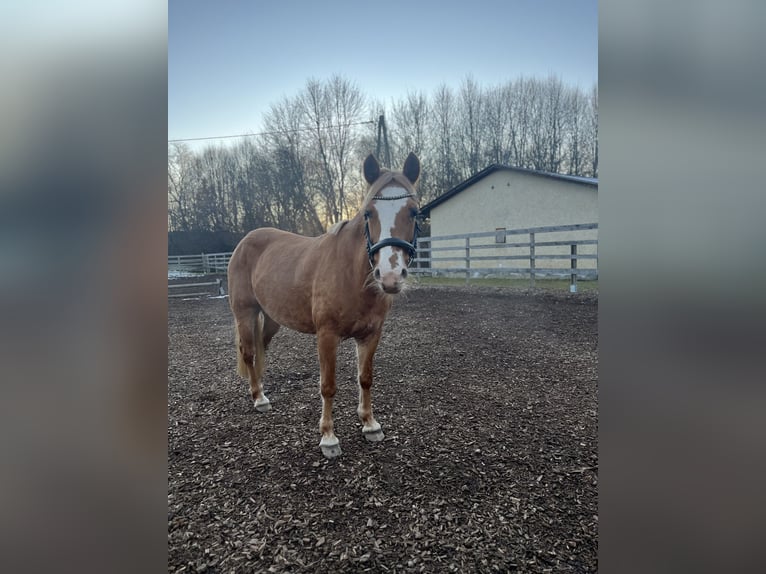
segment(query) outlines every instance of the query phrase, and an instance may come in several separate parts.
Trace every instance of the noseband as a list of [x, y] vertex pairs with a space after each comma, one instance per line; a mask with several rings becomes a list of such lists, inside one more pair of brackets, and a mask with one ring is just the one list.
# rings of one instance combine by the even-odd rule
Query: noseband
[[[398, 238], [388, 237], [374, 244], [372, 242], [369, 229], [369, 219], [371, 215], [369, 211], [365, 211], [364, 215], [365, 221], [365, 232], [368, 256], [371, 266], [374, 267], [374, 254], [384, 247], [389, 246], [395, 246], [407, 251], [408, 255], [408, 267], [416, 255], [417, 243], [417, 239], [420, 228], [418, 219], [420, 214], [416, 215], [414, 233], [412, 243], [406, 241]], [[381, 197], [377, 196], [373, 198], [376, 201], [397, 200], [405, 198], [414, 197], [414, 194], [406, 194], [392, 197]]]

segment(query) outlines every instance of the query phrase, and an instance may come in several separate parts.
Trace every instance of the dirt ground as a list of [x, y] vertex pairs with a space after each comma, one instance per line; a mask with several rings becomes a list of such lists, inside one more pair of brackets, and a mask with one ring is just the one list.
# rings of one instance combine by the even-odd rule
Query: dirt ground
[[265, 414], [254, 410], [246, 382], [236, 374], [233, 323], [226, 299], [169, 300], [168, 335], [168, 563], [170, 572], [597, 572], [598, 511], [597, 506], [597, 295], [490, 288], [419, 286], [397, 297], [387, 321], [374, 366], [373, 409], [387, 437], [380, 444], [365, 441], [356, 413], [357, 394], [353, 340], [344, 342], [339, 350], [335, 427], [344, 455], [327, 462], [320, 453], [318, 368], [314, 337], [283, 329], [273, 340], [268, 354], [265, 390], [273, 409]]

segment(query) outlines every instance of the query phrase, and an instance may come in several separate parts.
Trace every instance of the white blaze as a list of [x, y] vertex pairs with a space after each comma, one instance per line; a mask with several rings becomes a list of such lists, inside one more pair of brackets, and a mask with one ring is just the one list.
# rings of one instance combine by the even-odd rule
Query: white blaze
[[[402, 197], [401, 199], [377, 201], [375, 205], [377, 211], [381, 229], [379, 241], [392, 237], [396, 216], [407, 203], [407, 197]], [[400, 248], [395, 252], [391, 246], [384, 246], [379, 252], [378, 267], [382, 276], [398, 268], [404, 269], [406, 267], [403, 252]], [[388, 187], [380, 192], [380, 197], [398, 197], [407, 195], [408, 191], [400, 187]], [[391, 257], [394, 253], [397, 256], [392, 266]]]

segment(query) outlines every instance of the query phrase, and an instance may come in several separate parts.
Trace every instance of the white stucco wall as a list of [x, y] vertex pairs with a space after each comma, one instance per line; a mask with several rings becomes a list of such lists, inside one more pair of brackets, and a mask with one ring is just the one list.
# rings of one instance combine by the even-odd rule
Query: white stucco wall
[[[598, 210], [597, 187], [543, 176], [499, 169], [432, 209], [430, 215], [432, 237], [489, 231], [503, 227], [508, 230], [533, 227], [598, 222]], [[471, 268], [520, 268], [529, 266], [529, 248], [507, 248], [500, 249], [472, 249], [472, 256], [525, 255], [524, 259], [500, 261], [472, 261]], [[598, 230], [577, 231], [536, 234], [535, 242], [592, 239], [598, 238]], [[465, 257], [465, 240], [434, 241], [433, 247], [456, 246], [456, 251], [433, 252], [431, 257]], [[537, 246], [535, 254], [570, 254], [570, 246]], [[540, 259], [535, 262], [538, 269], [569, 267], [569, 261]], [[445, 269], [465, 266], [465, 261], [443, 261], [433, 260], [432, 267]], [[597, 254], [596, 245], [577, 245], [578, 254]], [[506, 243], [529, 242], [529, 235], [507, 235]], [[494, 237], [471, 239], [471, 246], [494, 244]], [[580, 259], [577, 268], [592, 269], [596, 267], [596, 260]]]

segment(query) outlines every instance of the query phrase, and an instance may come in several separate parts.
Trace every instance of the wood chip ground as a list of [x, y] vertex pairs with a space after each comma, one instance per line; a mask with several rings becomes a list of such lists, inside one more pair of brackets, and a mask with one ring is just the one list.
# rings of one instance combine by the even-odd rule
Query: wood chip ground
[[268, 357], [265, 389], [273, 410], [259, 414], [253, 407], [246, 382], [237, 376], [232, 317], [226, 299], [170, 300], [168, 323], [168, 568], [170, 572], [597, 572], [597, 433], [597, 295], [492, 288], [418, 287], [398, 296], [387, 321], [374, 366], [373, 409], [387, 437], [380, 444], [365, 441], [356, 414], [357, 395], [354, 342], [344, 341], [339, 351], [335, 426], [344, 454], [333, 462], [323, 459], [319, 447], [318, 367], [314, 337], [282, 329], [272, 342]]

